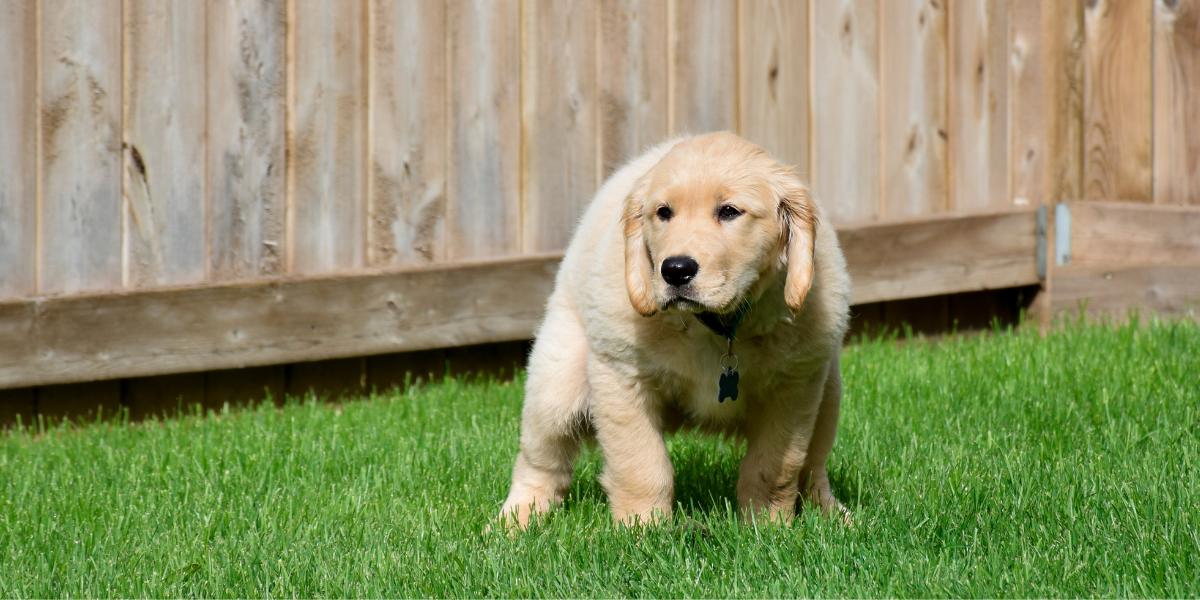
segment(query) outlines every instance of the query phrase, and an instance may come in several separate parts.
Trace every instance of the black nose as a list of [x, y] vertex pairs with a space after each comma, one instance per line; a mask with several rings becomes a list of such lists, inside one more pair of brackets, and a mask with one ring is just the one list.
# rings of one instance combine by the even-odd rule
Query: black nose
[[661, 273], [665, 281], [673, 286], [681, 286], [686, 284], [692, 280], [698, 272], [699, 266], [697, 262], [692, 258], [687, 256], [673, 256], [665, 259], [661, 266]]

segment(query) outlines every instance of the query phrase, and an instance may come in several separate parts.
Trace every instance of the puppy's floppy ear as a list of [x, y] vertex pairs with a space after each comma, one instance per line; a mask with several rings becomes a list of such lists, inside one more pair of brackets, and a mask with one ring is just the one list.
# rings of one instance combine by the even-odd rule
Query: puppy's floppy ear
[[628, 296], [633, 307], [643, 316], [651, 316], [657, 312], [657, 306], [655, 302], [652, 287], [654, 270], [643, 233], [643, 211], [645, 204], [645, 193], [649, 186], [648, 177], [643, 176], [635, 183], [632, 191], [626, 199], [622, 217], [625, 240], [625, 278]]
[[784, 292], [786, 304], [794, 311], [799, 311], [812, 285], [814, 274], [814, 260], [816, 229], [816, 215], [807, 189], [789, 169], [781, 169], [777, 183], [777, 189], [780, 194], [780, 203], [779, 212], [785, 238], [785, 248], [784, 252], [787, 268]]

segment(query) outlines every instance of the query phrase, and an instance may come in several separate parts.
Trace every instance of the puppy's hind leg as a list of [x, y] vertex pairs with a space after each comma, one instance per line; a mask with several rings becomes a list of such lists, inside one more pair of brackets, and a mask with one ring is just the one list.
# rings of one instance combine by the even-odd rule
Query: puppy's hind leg
[[801, 492], [811, 503], [815, 505], [827, 516], [839, 515], [848, 524], [852, 523], [850, 512], [837, 499], [831, 491], [826, 468], [826, 462], [834, 442], [840, 410], [841, 382], [839, 359], [836, 355], [832, 360], [824, 386], [822, 399], [810, 442], [806, 463], [800, 475]]
[[521, 427], [520, 448], [513, 471], [511, 487], [501, 511], [501, 518], [521, 528], [526, 528], [532, 515], [546, 512], [561, 502], [571, 482], [574, 462], [581, 442], [581, 430], [586, 425], [588, 387], [586, 374], [587, 344], [584, 331], [573, 312], [555, 298], [551, 302], [546, 320], [539, 332], [530, 357]]

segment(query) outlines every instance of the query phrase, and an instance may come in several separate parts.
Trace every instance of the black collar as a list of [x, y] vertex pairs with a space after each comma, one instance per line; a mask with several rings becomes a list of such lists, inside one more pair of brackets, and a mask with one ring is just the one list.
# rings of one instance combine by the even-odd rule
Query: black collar
[[735, 338], [737, 330], [744, 320], [750, 309], [750, 303], [741, 303], [735, 312], [727, 314], [722, 314], [707, 312], [696, 313], [697, 319], [714, 333], [730, 341]]

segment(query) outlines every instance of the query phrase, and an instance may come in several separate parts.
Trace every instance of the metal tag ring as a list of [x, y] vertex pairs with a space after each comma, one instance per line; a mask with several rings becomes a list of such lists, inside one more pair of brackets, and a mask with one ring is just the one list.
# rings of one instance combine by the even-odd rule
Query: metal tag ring
[[738, 357], [734, 354], [730, 353], [722, 356], [720, 360], [720, 365], [723, 369], [728, 371], [733, 370], [737, 370], [738, 366]]

